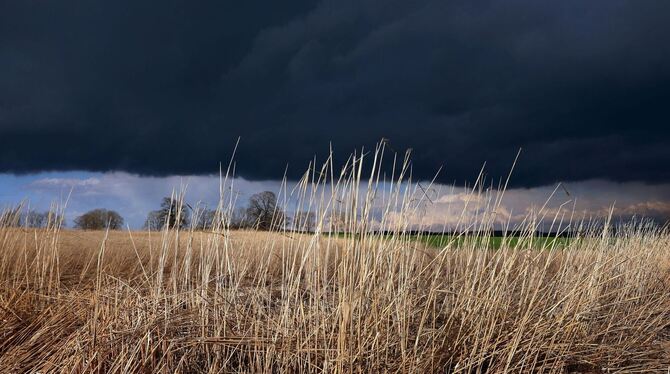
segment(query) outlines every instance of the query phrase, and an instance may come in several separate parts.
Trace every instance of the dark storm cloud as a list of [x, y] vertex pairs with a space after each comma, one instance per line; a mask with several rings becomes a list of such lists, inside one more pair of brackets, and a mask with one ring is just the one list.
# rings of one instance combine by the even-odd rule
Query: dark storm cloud
[[385, 137], [395, 149], [414, 148], [413, 175], [428, 178], [444, 163], [442, 182], [472, 180], [485, 160], [491, 177], [505, 175], [519, 147], [524, 149], [513, 183], [532, 186], [562, 180], [600, 179], [670, 182], [670, 47], [670, 3], [666, 1], [576, 0], [550, 2], [526, 0], [470, 1], [410, 1], [235, 2], [137, 1], [2, 1], [0, 7], [0, 170], [14, 172], [63, 169], [122, 170], [146, 174], [215, 173], [219, 161], [227, 161], [238, 135], [241, 139], [237, 173], [248, 178], [280, 178], [288, 162], [290, 177], [298, 175], [315, 153], [323, 159], [331, 141], [340, 156]]

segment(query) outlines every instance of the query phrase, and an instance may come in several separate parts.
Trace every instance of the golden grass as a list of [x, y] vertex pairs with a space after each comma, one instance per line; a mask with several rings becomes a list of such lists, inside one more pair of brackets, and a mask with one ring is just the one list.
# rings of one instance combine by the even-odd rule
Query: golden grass
[[[358, 191], [357, 177], [336, 185], [333, 195], [353, 208], [345, 226], [358, 235], [340, 236], [278, 232], [229, 231], [224, 214], [213, 232], [166, 230], [159, 232], [89, 232], [62, 230], [55, 226], [45, 230], [0, 229], [0, 372], [81, 373], [217, 373], [230, 372], [361, 373], [393, 373], [660, 372], [669, 368], [670, 316], [670, 236], [665, 232], [633, 225], [612, 235], [588, 235], [563, 247], [502, 246], [497, 251], [480, 248], [477, 240], [452, 242], [441, 248], [427, 248], [418, 240], [407, 240], [401, 228], [386, 236], [367, 231], [371, 221]], [[329, 211], [316, 203], [310, 208], [323, 218]], [[308, 201], [320, 201], [316, 193]]]
[[[289, 237], [276, 233], [230, 232], [230, 238], [204, 233], [147, 233], [54, 231], [24, 232], [4, 230], [2, 289], [0, 293], [0, 372], [260, 372], [279, 371], [312, 372], [469, 372], [478, 370], [493, 372], [564, 371], [571, 368], [594, 372], [667, 369], [667, 327], [670, 308], [667, 236], [635, 236], [608, 241], [597, 240], [581, 248], [541, 251], [504, 248], [495, 252], [469, 248], [424, 249], [407, 241], [373, 237], [357, 248], [345, 239], [303, 235]], [[42, 241], [56, 245], [38, 250]]]

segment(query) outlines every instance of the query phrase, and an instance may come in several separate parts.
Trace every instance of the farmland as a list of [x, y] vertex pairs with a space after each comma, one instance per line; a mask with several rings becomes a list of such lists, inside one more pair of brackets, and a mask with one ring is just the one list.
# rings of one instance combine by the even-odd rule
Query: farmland
[[372, 235], [355, 237], [239, 231], [222, 233], [184, 232], [87, 232], [54, 229], [38, 231], [4, 229], [1, 233], [1, 320], [0, 367], [3, 372], [175, 372], [250, 371], [343, 372], [367, 370], [397, 372], [468, 372], [478, 367], [496, 371], [521, 371], [530, 368], [551, 372], [651, 369], [659, 369], [669, 364], [667, 322], [670, 311], [670, 297], [665, 291], [670, 283], [669, 236], [661, 233], [631, 232], [612, 241], [593, 238], [562, 250], [531, 251], [502, 244], [495, 252], [453, 245], [439, 250], [415, 240], [410, 241]]
[[[345, 167], [341, 177], [325, 180], [325, 173], [307, 174], [290, 194], [296, 205], [314, 214], [314, 230], [290, 230], [275, 219], [285, 214], [269, 216], [264, 229], [231, 230], [233, 200], [223, 194], [212, 225], [205, 230], [169, 220], [155, 231], [92, 231], [64, 229], [56, 218], [44, 230], [16, 226], [18, 209], [5, 212], [0, 219], [0, 372], [81, 373], [173, 373], [262, 372], [329, 373], [375, 372], [404, 373], [449, 372], [513, 372], [582, 373], [660, 371], [670, 366], [670, 236], [665, 228], [634, 221], [611, 230], [607, 223], [595, 227], [567, 220], [559, 229], [579, 228], [579, 239], [528, 236], [503, 238], [462, 230], [450, 235], [418, 235], [409, 230], [410, 218], [422, 203], [402, 179], [403, 171], [378, 199], [378, 170], [373, 170], [366, 187], [361, 177], [361, 160]], [[492, 207], [475, 218], [461, 217], [462, 227], [494, 228], [497, 208], [504, 190], [475, 200]], [[538, 227], [529, 224], [522, 232], [535, 233]]]
[[471, 235], [467, 234], [432, 234], [414, 235], [413, 239], [424, 243], [429, 246], [438, 248], [448, 246], [459, 247], [474, 246], [480, 248], [499, 249], [504, 247], [548, 249], [551, 248], [564, 248], [577, 239], [568, 237], [527, 235], [527, 236], [483, 235]]

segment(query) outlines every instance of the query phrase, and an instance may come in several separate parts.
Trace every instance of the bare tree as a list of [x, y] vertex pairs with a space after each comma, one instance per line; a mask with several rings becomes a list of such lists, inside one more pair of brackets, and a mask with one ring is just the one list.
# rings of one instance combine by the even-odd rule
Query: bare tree
[[331, 212], [329, 218], [330, 228], [331, 232], [335, 232], [338, 233], [347, 231], [347, 217], [345, 212], [340, 210], [335, 210]]
[[101, 230], [109, 228], [111, 230], [117, 230], [122, 229], [124, 221], [120, 214], [113, 210], [101, 209], [93, 209], [74, 219], [74, 227], [85, 230]]
[[152, 211], [150, 212], [149, 212], [145, 221], [143, 227], [146, 230], [157, 231], [162, 229], [163, 225], [161, 221], [160, 212], [158, 211]]
[[286, 219], [284, 212], [277, 207], [277, 202], [276, 195], [270, 191], [266, 191], [252, 195], [249, 200], [249, 205], [246, 210], [246, 214], [249, 221], [253, 226], [260, 230], [269, 230], [278, 229], [284, 226]]
[[20, 225], [24, 227], [31, 228], [43, 228], [47, 226], [49, 216], [49, 212], [38, 212], [33, 210], [29, 210], [23, 214], [20, 220]]
[[230, 229], [241, 229], [248, 228], [251, 226], [247, 217], [247, 209], [243, 207], [238, 207], [231, 212], [230, 219]]
[[9, 227], [15, 227], [21, 225], [21, 205], [0, 211], [0, 228]]
[[303, 211], [301, 212], [296, 212], [293, 220], [293, 224], [294, 230], [302, 232], [314, 232], [316, 224], [316, 218], [314, 212]]
[[160, 230], [166, 225], [170, 228], [184, 228], [188, 226], [190, 222], [190, 216], [185, 203], [170, 197], [164, 197], [161, 203], [161, 208], [157, 210], [149, 212], [143, 228], [153, 230]]
[[21, 213], [17, 210], [14, 210], [14, 216], [18, 219], [11, 225], [28, 228], [42, 228], [58, 226], [65, 226], [65, 220], [62, 215], [52, 211], [39, 212], [34, 210], [29, 210]]
[[197, 214], [194, 214], [194, 220], [196, 221], [195, 228], [201, 230], [212, 230], [216, 221], [216, 216], [217, 212], [214, 210], [205, 208], [198, 211]]

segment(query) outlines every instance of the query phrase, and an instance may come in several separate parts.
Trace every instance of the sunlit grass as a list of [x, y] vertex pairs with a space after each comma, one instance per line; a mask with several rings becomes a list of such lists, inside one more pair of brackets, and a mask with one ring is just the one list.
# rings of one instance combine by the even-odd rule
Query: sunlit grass
[[[226, 226], [235, 198], [223, 193], [216, 226], [204, 233], [192, 229], [151, 232], [85, 232], [60, 229], [55, 221], [45, 230], [12, 229], [12, 212], [3, 216], [0, 231], [0, 372], [141, 373], [293, 372], [300, 373], [396, 372], [401, 373], [476, 372], [660, 372], [668, 369], [670, 333], [670, 237], [666, 231], [646, 225], [629, 225], [612, 233], [601, 229], [582, 229], [580, 239], [524, 237], [502, 239], [484, 235], [417, 236], [408, 232], [409, 222], [384, 220], [387, 214], [414, 210], [413, 197], [397, 182], [405, 178], [406, 163], [397, 171], [384, 199], [379, 200], [376, 170], [367, 180], [361, 177], [362, 160], [356, 157], [339, 175], [331, 172], [332, 164], [308, 172], [295, 191], [285, 191], [287, 198], [295, 198], [301, 209], [317, 213], [316, 233], [233, 231]], [[491, 229], [494, 221], [484, 214], [475, 222], [466, 222], [461, 226]], [[336, 213], [339, 227], [349, 234], [339, 235], [329, 228]], [[381, 219], [370, 216], [371, 205], [385, 209]], [[566, 222], [563, 226], [577, 226], [581, 222]], [[526, 232], [537, 230], [529, 223]], [[377, 166], [381, 156], [372, 156]]]

